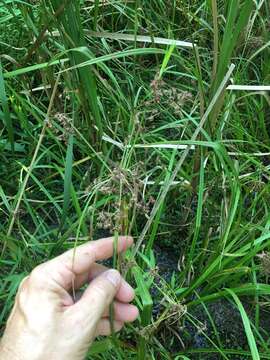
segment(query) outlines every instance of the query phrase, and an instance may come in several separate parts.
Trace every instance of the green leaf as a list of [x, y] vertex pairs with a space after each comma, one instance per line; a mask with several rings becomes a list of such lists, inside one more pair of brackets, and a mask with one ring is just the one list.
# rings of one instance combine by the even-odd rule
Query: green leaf
[[251, 352], [253, 360], [260, 360], [260, 356], [257, 347], [255, 339], [253, 333], [251, 329], [250, 321], [244, 308], [240, 300], [236, 294], [231, 290], [227, 288], [227, 291], [233, 298], [240, 312], [245, 330], [248, 342]]
[[0, 102], [3, 110], [4, 120], [4, 124], [6, 127], [8, 132], [8, 136], [12, 151], [14, 151], [14, 133], [12, 121], [10, 114], [8, 103], [8, 99], [6, 94], [4, 80], [3, 75], [1, 61], [0, 64]]
[[65, 165], [64, 184], [64, 196], [63, 207], [60, 226], [59, 227], [59, 232], [60, 232], [66, 221], [67, 214], [70, 201], [71, 197], [72, 179], [73, 156], [73, 148], [74, 136], [73, 134], [69, 134], [68, 144], [67, 149]]
[[113, 345], [110, 339], [106, 339], [104, 340], [96, 341], [92, 344], [90, 349], [89, 351], [89, 355], [95, 355], [103, 353], [112, 349], [113, 347]]

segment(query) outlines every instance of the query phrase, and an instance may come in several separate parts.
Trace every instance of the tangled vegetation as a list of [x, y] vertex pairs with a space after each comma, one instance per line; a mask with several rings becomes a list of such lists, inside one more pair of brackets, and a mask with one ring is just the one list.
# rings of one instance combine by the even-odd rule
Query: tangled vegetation
[[0, 6], [0, 228], [1, 239], [0, 326], [2, 331], [20, 281], [36, 265], [86, 241], [108, 235], [131, 234], [135, 240], [135, 247], [123, 257], [114, 256], [113, 263], [136, 288], [136, 303], [140, 310], [140, 318], [114, 339], [98, 339], [89, 352], [89, 359], [270, 359], [270, 284], [270, 182], [270, 95], [270, 3], [265, 0], [193, 0], [42, 0], [38, 1], [2, 0]]

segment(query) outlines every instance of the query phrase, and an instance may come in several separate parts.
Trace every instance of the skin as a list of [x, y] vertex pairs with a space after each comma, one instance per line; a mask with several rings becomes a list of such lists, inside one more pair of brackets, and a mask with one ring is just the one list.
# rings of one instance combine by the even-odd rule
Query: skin
[[[111, 331], [109, 317], [109, 305], [114, 302], [114, 331], [120, 331], [125, 322], [132, 322], [138, 317], [138, 308], [129, 303], [134, 299], [134, 291], [116, 270], [109, 270], [105, 267], [96, 263], [96, 261], [110, 258], [113, 254], [113, 238], [107, 238], [85, 244], [77, 248], [75, 258], [73, 263], [73, 249], [56, 258], [38, 266], [22, 282], [18, 291], [13, 309], [7, 322], [6, 329], [0, 344], [0, 360], [80, 360], [85, 359], [90, 346], [97, 335], [110, 335]], [[118, 237], [118, 253], [123, 252], [133, 244], [133, 239], [129, 237]], [[87, 284], [86, 290], [74, 301], [72, 295], [73, 283], [76, 290]]]

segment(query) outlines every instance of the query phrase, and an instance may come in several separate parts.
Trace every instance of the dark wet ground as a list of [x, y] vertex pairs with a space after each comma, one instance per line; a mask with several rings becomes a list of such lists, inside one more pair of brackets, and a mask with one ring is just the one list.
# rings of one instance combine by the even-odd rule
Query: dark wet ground
[[[224, 358], [219, 354], [212, 354], [208, 353], [200, 354], [188, 354], [188, 349], [201, 349], [214, 348], [213, 343], [220, 348], [238, 350], [249, 350], [248, 343], [239, 310], [235, 307], [234, 303], [224, 298], [207, 304], [207, 312], [202, 305], [198, 305], [188, 310], [188, 314], [179, 321], [172, 325], [168, 326], [166, 324], [159, 329], [155, 335], [166, 349], [172, 354], [182, 351], [187, 351], [187, 355], [190, 359], [199, 360], [218, 360]], [[178, 261], [179, 257], [177, 253], [165, 248], [160, 248], [156, 246], [154, 250], [156, 263], [158, 270], [158, 275], [155, 281], [160, 288], [164, 282], [169, 283], [174, 272], [177, 278], [178, 268]], [[160, 302], [162, 297], [156, 286], [152, 286], [151, 294], [154, 301], [153, 312], [153, 316], [154, 320], [158, 319], [160, 315], [164, 310], [166, 305], [161, 305]], [[270, 311], [261, 311], [260, 326], [265, 338], [270, 338]], [[252, 300], [245, 299], [244, 306], [250, 318], [254, 318], [254, 309], [252, 306]], [[242, 355], [227, 355], [229, 359], [236, 360], [251, 359]], [[192, 318], [193, 325], [187, 318]], [[108, 236], [108, 233], [101, 235]]]
[[[182, 322], [173, 325], [172, 332], [169, 327], [164, 329], [160, 338], [165, 348], [169, 338], [175, 340], [169, 344], [172, 352], [183, 351], [183, 345], [186, 350], [191, 349], [201, 349], [214, 348], [213, 343], [217, 345], [219, 348], [239, 350], [249, 350], [247, 339], [239, 311], [234, 304], [224, 298], [207, 304], [207, 312], [201, 304], [188, 310], [188, 316], [184, 317]], [[159, 269], [159, 274], [165, 281], [169, 282], [174, 271], [177, 275], [177, 268], [178, 258], [175, 253], [165, 249], [155, 248], [156, 263]], [[260, 318], [260, 326], [266, 340], [270, 338], [270, 311], [261, 311]], [[218, 360], [224, 358], [219, 354], [211, 354], [207, 353], [199, 355], [188, 355], [192, 359]], [[252, 299], [245, 299], [243, 304], [250, 318], [254, 318], [254, 309], [252, 305]], [[243, 357], [243, 355], [230, 355], [229, 358], [235, 360], [250, 359], [250, 357]], [[159, 305], [156, 300], [153, 311], [156, 317], [159, 311]], [[195, 325], [188, 321], [188, 317], [192, 319], [192, 321]], [[152, 294], [157, 295], [154, 289]], [[158, 299], [155, 295], [153, 298]]]

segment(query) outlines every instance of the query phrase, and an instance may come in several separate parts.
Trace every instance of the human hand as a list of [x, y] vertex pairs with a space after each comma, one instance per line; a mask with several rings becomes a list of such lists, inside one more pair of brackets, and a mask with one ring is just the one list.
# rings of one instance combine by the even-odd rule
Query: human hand
[[[8, 320], [6, 329], [0, 344], [0, 360], [81, 360], [85, 358], [90, 345], [97, 335], [109, 335], [111, 331], [109, 317], [109, 306], [115, 298], [114, 307], [114, 328], [117, 332], [123, 327], [124, 323], [134, 321], [138, 315], [138, 310], [134, 305], [128, 304], [134, 299], [134, 291], [116, 270], [109, 270], [105, 267], [96, 263], [96, 261], [110, 258], [113, 254], [114, 238], [107, 238], [85, 244], [77, 248], [75, 252], [71, 250], [54, 259], [36, 267], [29, 276], [22, 281], [17, 294], [14, 307]], [[132, 237], [118, 237], [118, 252], [124, 251], [133, 244]], [[85, 284], [89, 284], [78, 301], [74, 301], [71, 294], [73, 287], [78, 290]]]

